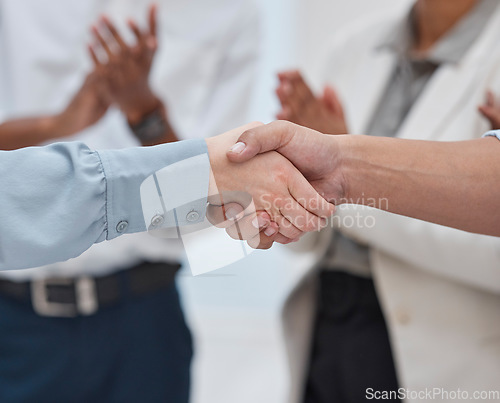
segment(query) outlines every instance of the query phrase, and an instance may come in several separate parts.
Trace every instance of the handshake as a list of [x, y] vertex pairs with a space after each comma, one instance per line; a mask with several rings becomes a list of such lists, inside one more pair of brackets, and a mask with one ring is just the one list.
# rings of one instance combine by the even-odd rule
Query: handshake
[[[454, 228], [487, 235], [500, 236], [500, 212], [498, 208], [500, 171], [499, 145], [500, 131], [487, 132], [487, 138], [457, 142], [438, 142], [366, 136], [328, 135], [288, 122], [278, 121], [267, 125], [254, 124], [207, 140], [212, 173], [210, 194], [217, 195], [209, 197], [208, 219], [214, 225], [225, 228], [231, 237], [248, 241], [252, 248], [269, 248], [275, 241], [284, 244], [295, 241], [306, 232], [322, 229], [339, 204], [347, 203], [364, 205]], [[249, 203], [242, 194], [254, 200], [247, 208], [242, 208]]]
[[246, 240], [251, 248], [268, 249], [275, 242], [285, 244], [296, 241], [306, 232], [319, 230], [327, 225], [327, 219], [335, 213], [335, 205], [340, 203], [346, 196], [342, 170], [339, 145], [350, 136], [330, 136], [287, 122], [279, 121], [266, 125], [254, 123], [207, 140], [208, 149], [211, 166], [211, 172], [207, 218], [215, 226], [225, 228], [228, 234], [234, 239]]

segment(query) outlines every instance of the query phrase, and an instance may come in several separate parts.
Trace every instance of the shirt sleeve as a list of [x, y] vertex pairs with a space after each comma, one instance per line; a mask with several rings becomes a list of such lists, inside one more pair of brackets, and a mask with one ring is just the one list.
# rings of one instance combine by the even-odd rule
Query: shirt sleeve
[[491, 130], [484, 134], [483, 137], [487, 137], [490, 136], [497, 137], [500, 141], [500, 130]]
[[[177, 205], [204, 218], [210, 167], [206, 144], [203, 140], [192, 140], [158, 146], [94, 152], [82, 143], [59, 143], [44, 147], [33, 147], [12, 151], [0, 151], [0, 254], [0, 270], [30, 268], [65, 260], [78, 256], [95, 243], [114, 238], [122, 234], [145, 231], [147, 227], [143, 211], [140, 192], [141, 185], [146, 179], [170, 166], [168, 188], [163, 190], [163, 198], [169, 201], [169, 195], [175, 195]], [[180, 219], [174, 224], [183, 225], [197, 222], [191, 213], [190, 219]], [[189, 183], [198, 189], [185, 192]], [[189, 166], [189, 160], [195, 160], [195, 169]], [[186, 159], [188, 164], [176, 164]]]

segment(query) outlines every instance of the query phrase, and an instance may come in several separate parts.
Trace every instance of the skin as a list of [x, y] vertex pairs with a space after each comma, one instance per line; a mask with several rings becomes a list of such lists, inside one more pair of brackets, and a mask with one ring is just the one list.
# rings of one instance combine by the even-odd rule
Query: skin
[[83, 84], [65, 109], [61, 113], [53, 115], [9, 120], [0, 125], [0, 150], [14, 150], [20, 148], [37, 145], [44, 142], [67, 136], [80, 131], [94, 124], [102, 118], [111, 104], [111, 99], [102, 78], [94, 72], [88, 75]]
[[[264, 126], [255, 123], [206, 140], [208, 148], [212, 173], [210, 181], [209, 202], [212, 207], [209, 211], [209, 220], [216, 225], [228, 228], [229, 235], [237, 239], [249, 239], [249, 246], [263, 248], [272, 246], [265, 234], [266, 229], [279, 227], [279, 233], [272, 234], [285, 243], [298, 239], [304, 232], [318, 230], [326, 225], [326, 219], [334, 213], [336, 207], [320, 196], [292, 163], [276, 152], [271, 152], [254, 158], [243, 164], [237, 164], [228, 160], [225, 153], [245, 130]], [[226, 222], [228, 218], [241, 220], [245, 223], [238, 228]], [[249, 205], [249, 199], [253, 200], [248, 210], [238, 209], [237, 205], [245, 206]], [[234, 210], [228, 217], [228, 209]], [[252, 223], [260, 218], [260, 223]], [[226, 207], [217, 209], [218, 205]], [[261, 239], [259, 231], [264, 234]]]
[[[165, 106], [151, 91], [148, 81], [152, 63], [157, 47], [156, 37], [157, 27], [156, 20], [157, 8], [153, 5], [149, 11], [149, 27], [142, 31], [133, 21], [129, 21], [129, 26], [136, 38], [136, 42], [130, 46], [124, 42], [114, 26], [107, 17], [102, 17], [97, 27], [93, 27], [92, 31], [96, 43], [88, 48], [94, 63], [94, 69], [85, 79], [81, 87], [63, 111], [53, 115], [29, 117], [10, 120], [0, 124], [0, 149], [11, 150], [35, 145], [75, 134], [96, 123], [103, 117], [110, 106], [114, 104], [120, 108], [126, 116], [130, 125], [136, 124], [157, 109], [161, 110], [165, 118], [167, 129], [162, 137], [151, 143], [146, 143], [142, 145], [152, 145], [179, 140], [167, 119]], [[108, 60], [102, 62], [96, 54], [104, 54]], [[113, 52], [112, 42], [120, 46]]]
[[97, 25], [93, 26], [91, 30], [95, 42], [87, 48], [94, 63], [96, 73], [105, 78], [112, 101], [118, 106], [127, 118], [129, 125], [133, 126], [139, 123], [147, 116], [159, 108], [162, 112], [167, 128], [163, 136], [153, 142], [143, 143], [143, 145], [153, 145], [177, 141], [178, 138], [168, 120], [165, 107], [161, 100], [154, 94], [148, 82], [153, 60], [158, 47], [157, 36], [157, 5], [152, 5], [149, 10], [148, 17], [148, 27], [141, 30], [133, 20], [128, 20], [128, 25], [135, 37], [134, 44], [128, 44], [122, 37], [108, 16], [103, 16]]
[[362, 204], [399, 214], [471, 232], [500, 237], [500, 212], [498, 205], [500, 194], [500, 142], [494, 138], [457, 142], [437, 142], [363, 136], [330, 136], [286, 122], [275, 122], [268, 125], [249, 129], [238, 140], [239, 145], [227, 153], [229, 161], [241, 163], [265, 152], [277, 151], [293, 163], [325, 199], [336, 204], [349, 203]]
[[479, 112], [490, 122], [491, 129], [495, 130], [500, 129], [500, 105], [491, 91], [487, 91], [486, 102], [478, 108]]

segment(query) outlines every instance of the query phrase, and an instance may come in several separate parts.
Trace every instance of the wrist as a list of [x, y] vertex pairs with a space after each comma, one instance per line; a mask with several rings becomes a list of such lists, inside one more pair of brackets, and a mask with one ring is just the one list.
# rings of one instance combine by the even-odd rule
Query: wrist
[[40, 120], [40, 127], [41, 131], [47, 139], [54, 138], [62, 137], [71, 134], [70, 123], [66, 116], [66, 115], [63, 111], [62, 113], [55, 115], [45, 117]]
[[342, 203], [348, 203], [352, 200], [356, 200], [359, 194], [356, 180], [359, 176], [358, 170], [359, 166], [356, 156], [360, 151], [362, 145], [360, 141], [360, 136], [342, 135], [332, 137], [337, 144], [338, 166], [337, 165], [338, 173], [333, 172], [339, 179], [339, 185], [342, 194], [341, 197]]
[[159, 98], [154, 95], [151, 91], [148, 91], [148, 94], [135, 98], [134, 99], [134, 104], [126, 107], [122, 107], [122, 111], [125, 115], [129, 124], [129, 125], [133, 126], [138, 124], [146, 117], [162, 106], [162, 103]]

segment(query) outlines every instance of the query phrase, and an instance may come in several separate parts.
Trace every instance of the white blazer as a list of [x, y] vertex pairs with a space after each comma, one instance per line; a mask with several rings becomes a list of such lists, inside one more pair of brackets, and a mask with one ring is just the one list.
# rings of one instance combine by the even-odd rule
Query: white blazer
[[[437, 387], [456, 392], [458, 388], [469, 392], [500, 389], [500, 239], [468, 233], [371, 209], [350, 206], [338, 212], [341, 220], [358, 212], [362, 222], [368, 217], [376, 223], [372, 228], [340, 228], [345, 234], [370, 246], [374, 280], [387, 321], [401, 387], [416, 391]], [[443, 66], [436, 72], [397, 134], [401, 138], [445, 141], [473, 139], [480, 136], [489, 127], [477, 110], [488, 88], [500, 95], [500, 8], [498, 8], [477, 40], [459, 64]], [[395, 57], [388, 51], [376, 49], [381, 40], [405, 17], [401, 14], [369, 22], [365, 21], [347, 35], [339, 36], [348, 40], [336, 41], [330, 49], [326, 73], [322, 78], [336, 87], [344, 104], [349, 126], [352, 133], [364, 133], [395, 66]], [[307, 238], [298, 245], [303, 250], [316, 249], [317, 253], [304, 268], [304, 275], [284, 306], [283, 317], [291, 375], [291, 402], [299, 402], [303, 393], [314, 313], [314, 271], [332, 236], [331, 229]]]

